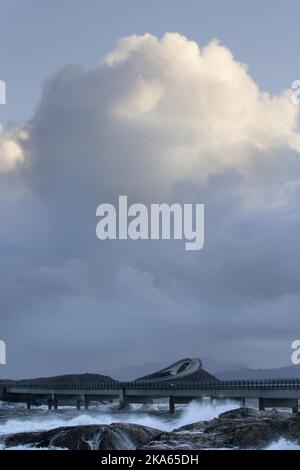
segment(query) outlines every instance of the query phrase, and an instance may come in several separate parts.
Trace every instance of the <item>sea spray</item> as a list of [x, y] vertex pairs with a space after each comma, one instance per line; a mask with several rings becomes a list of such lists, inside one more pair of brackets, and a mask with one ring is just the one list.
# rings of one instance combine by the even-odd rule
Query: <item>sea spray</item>
[[170, 431], [178, 427], [198, 421], [210, 420], [217, 416], [221, 413], [235, 407], [235, 405], [229, 401], [224, 404], [217, 406], [213, 406], [210, 404], [192, 402], [186, 406], [178, 407], [178, 411], [174, 417], [170, 417], [167, 412], [167, 406], [163, 404], [157, 404], [152, 410], [152, 407], [140, 407], [136, 406], [132, 411], [126, 412], [121, 412], [117, 410], [112, 410], [110, 406], [101, 406], [92, 408], [88, 411], [79, 412], [70, 407], [62, 407], [57, 411], [48, 411], [46, 407], [37, 407], [27, 412], [24, 405], [19, 405], [17, 411], [14, 407], [10, 407], [2, 402], [0, 405], [0, 436], [14, 433], [47, 430], [63, 426], [72, 426], [94, 424], [110, 424], [114, 422], [134, 423], [141, 425], [160, 429], [163, 431]]

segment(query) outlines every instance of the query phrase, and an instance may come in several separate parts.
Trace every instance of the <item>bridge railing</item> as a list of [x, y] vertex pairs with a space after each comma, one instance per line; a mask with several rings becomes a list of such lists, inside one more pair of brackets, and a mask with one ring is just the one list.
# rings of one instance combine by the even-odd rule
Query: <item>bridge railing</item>
[[176, 381], [172, 382], [138, 381], [124, 382], [112, 381], [114, 382], [106, 381], [80, 382], [76, 381], [64, 382], [22, 382], [10, 383], [6, 385], [8, 390], [11, 388], [26, 389], [30, 388], [35, 389], [63, 389], [73, 390], [77, 389], [90, 390], [100, 390], [142, 389], [165, 390], [198, 390], [196, 389], [207, 390], [234, 389], [277, 389], [275, 388], [285, 389], [300, 388], [300, 379], [295, 378], [293, 379], [279, 379], [257, 380], [243, 380], [221, 381], [208, 382], [202, 381]]

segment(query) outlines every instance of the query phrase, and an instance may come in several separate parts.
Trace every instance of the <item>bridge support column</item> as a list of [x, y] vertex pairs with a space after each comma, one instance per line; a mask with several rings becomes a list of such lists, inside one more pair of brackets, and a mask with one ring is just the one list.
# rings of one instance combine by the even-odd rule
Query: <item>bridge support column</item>
[[128, 397], [127, 397], [124, 389], [123, 388], [120, 392], [119, 397], [119, 405], [120, 409], [128, 409], [129, 407], [129, 401]]
[[53, 404], [54, 410], [57, 410], [58, 408], [58, 400], [57, 396], [54, 396], [53, 399]]
[[53, 406], [52, 400], [52, 396], [48, 397], [47, 403], [48, 405], [48, 410], [52, 410], [52, 404]]
[[170, 414], [174, 414], [175, 412], [175, 398], [174, 396], [170, 396], [169, 399], [169, 412]]
[[27, 399], [26, 405], [28, 410], [32, 409], [31, 408], [31, 400], [32, 399], [28, 398]]
[[259, 398], [259, 411], [264, 411], [265, 409], [265, 407], [264, 398]]
[[85, 410], [88, 410], [89, 406], [89, 399], [88, 395], [85, 395], [84, 398], [84, 406]]
[[78, 411], [81, 409], [81, 399], [79, 399], [81, 398], [77, 399], [76, 403], [76, 407]]

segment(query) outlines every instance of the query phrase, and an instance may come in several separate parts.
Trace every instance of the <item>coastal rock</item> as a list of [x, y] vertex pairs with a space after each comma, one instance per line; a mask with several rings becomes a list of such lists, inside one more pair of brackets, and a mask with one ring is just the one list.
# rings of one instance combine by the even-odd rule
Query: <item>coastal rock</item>
[[283, 435], [286, 439], [296, 443], [296, 444], [300, 445], [300, 415], [296, 415], [289, 418], [289, 419], [284, 422], [284, 428]]
[[62, 427], [54, 429], [48, 431], [20, 433], [7, 436], [4, 439], [5, 447], [27, 446], [37, 448], [61, 448], [71, 450], [133, 450], [140, 446], [145, 445], [162, 432], [152, 428], [133, 424], [119, 423], [114, 423], [109, 425], [91, 425]]
[[262, 449], [271, 443], [278, 440], [282, 437], [295, 442], [300, 442], [300, 416], [294, 416], [274, 410], [270, 410], [262, 412], [249, 408], [240, 408], [220, 414], [219, 417], [207, 422], [199, 422], [187, 425], [177, 429], [170, 433], [162, 433], [157, 440], [150, 442], [140, 448], [145, 449], [186, 449], [197, 450], [213, 448]]
[[196, 432], [179, 432], [175, 432], [163, 433], [158, 436], [158, 439], [152, 441], [147, 444], [142, 446], [137, 449], [140, 450], [160, 450], [158, 449], [167, 450], [200, 450], [210, 448], [212, 447], [207, 436], [205, 438], [202, 433]]

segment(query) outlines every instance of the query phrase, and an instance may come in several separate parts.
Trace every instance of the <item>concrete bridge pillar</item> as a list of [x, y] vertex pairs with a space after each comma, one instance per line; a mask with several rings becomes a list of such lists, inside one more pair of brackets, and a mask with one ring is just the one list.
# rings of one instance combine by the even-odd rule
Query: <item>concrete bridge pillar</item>
[[57, 410], [58, 408], [58, 400], [57, 396], [54, 396], [53, 399], [53, 404], [54, 410]]
[[81, 409], [81, 398], [78, 398], [76, 402], [76, 407], [78, 411]]
[[51, 396], [49, 397], [48, 398], [47, 402], [48, 406], [48, 410], [52, 410], [53, 403], [52, 400], [52, 396]]
[[31, 408], [31, 400], [28, 396], [26, 403], [27, 410], [30, 410]]
[[170, 414], [174, 414], [175, 412], [175, 398], [174, 396], [170, 396], [169, 399], [169, 412]]
[[88, 410], [89, 406], [89, 399], [88, 395], [85, 395], [84, 398], [84, 406], [85, 410]]
[[265, 407], [264, 398], [259, 398], [259, 411], [264, 411], [265, 409]]
[[125, 389], [121, 389], [119, 395], [119, 405], [120, 409], [128, 409], [129, 407], [129, 400], [127, 396], [126, 395]]

